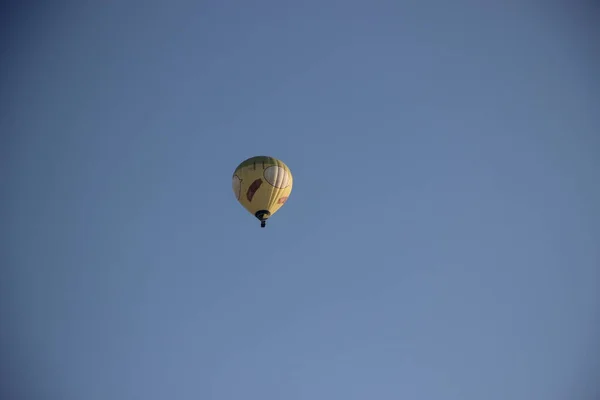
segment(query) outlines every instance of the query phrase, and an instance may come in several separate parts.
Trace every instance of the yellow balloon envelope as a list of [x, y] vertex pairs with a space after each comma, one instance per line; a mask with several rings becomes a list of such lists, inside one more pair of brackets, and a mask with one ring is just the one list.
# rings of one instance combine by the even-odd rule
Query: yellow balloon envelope
[[236, 197], [243, 207], [261, 221], [261, 227], [265, 227], [267, 219], [274, 214], [284, 205], [291, 193], [293, 184], [293, 178], [290, 169], [281, 161], [272, 157], [264, 156], [256, 156], [248, 159], [242, 162], [235, 170], [233, 177], [233, 190]]

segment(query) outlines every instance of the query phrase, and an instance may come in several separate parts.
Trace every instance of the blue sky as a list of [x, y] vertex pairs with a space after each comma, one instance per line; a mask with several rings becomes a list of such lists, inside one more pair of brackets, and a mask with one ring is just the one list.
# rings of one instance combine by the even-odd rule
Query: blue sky
[[[600, 168], [599, 61], [592, 10], [549, 3], [544, 8], [522, 1], [484, 5], [465, 1], [323, 1], [87, 2], [6, 10], [3, 24], [0, 138], [2, 301], [2, 388], [6, 398], [107, 399], [388, 399], [535, 400], [591, 398], [599, 375], [600, 255]], [[239, 162], [254, 155], [273, 155], [288, 164], [296, 180], [291, 198], [265, 229], [234, 200], [230, 176]]]

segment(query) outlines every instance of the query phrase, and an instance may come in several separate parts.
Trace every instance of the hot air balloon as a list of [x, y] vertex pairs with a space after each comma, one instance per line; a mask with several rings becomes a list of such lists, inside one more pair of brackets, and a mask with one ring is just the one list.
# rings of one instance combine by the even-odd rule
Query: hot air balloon
[[256, 156], [248, 159], [239, 164], [233, 174], [233, 187], [234, 195], [244, 208], [261, 221], [261, 228], [266, 227], [266, 220], [274, 214], [284, 205], [292, 191], [293, 179], [291, 172], [287, 165], [281, 161], [272, 157], [264, 156]]

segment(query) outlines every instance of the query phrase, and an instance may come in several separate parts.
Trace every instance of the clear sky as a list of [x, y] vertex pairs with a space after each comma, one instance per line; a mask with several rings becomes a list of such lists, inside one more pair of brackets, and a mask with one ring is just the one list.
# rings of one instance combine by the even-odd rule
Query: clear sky
[[[149, 1], [68, 2], [3, 10], [1, 44], [0, 141], [1, 379], [2, 398], [76, 400], [176, 399], [345, 400], [540, 400], [592, 398], [600, 372], [600, 144], [598, 14], [576, 2], [540, 6], [524, 1], [490, 2], [444, 1]], [[264, 228], [234, 200], [230, 179], [237, 164], [254, 155], [273, 155], [288, 164], [296, 178], [291, 198]]]

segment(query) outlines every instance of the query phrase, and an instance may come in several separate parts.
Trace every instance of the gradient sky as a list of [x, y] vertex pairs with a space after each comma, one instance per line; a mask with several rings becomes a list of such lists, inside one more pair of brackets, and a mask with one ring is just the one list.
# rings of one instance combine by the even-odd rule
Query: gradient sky
[[[600, 179], [599, 14], [577, 2], [539, 6], [529, 2], [407, 1], [147, 1], [70, 2], [5, 9], [2, 18], [0, 114], [0, 210], [2, 398], [76, 400], [176, 399], [345, 400], [540, 400], [592, 398], [600, 372]], [[232, 170], [245, 158], [264, 154], [282, 159], [292, 170], [296, 182], [290, 200], [265, 228], [236, 202], [231, 187]]]

